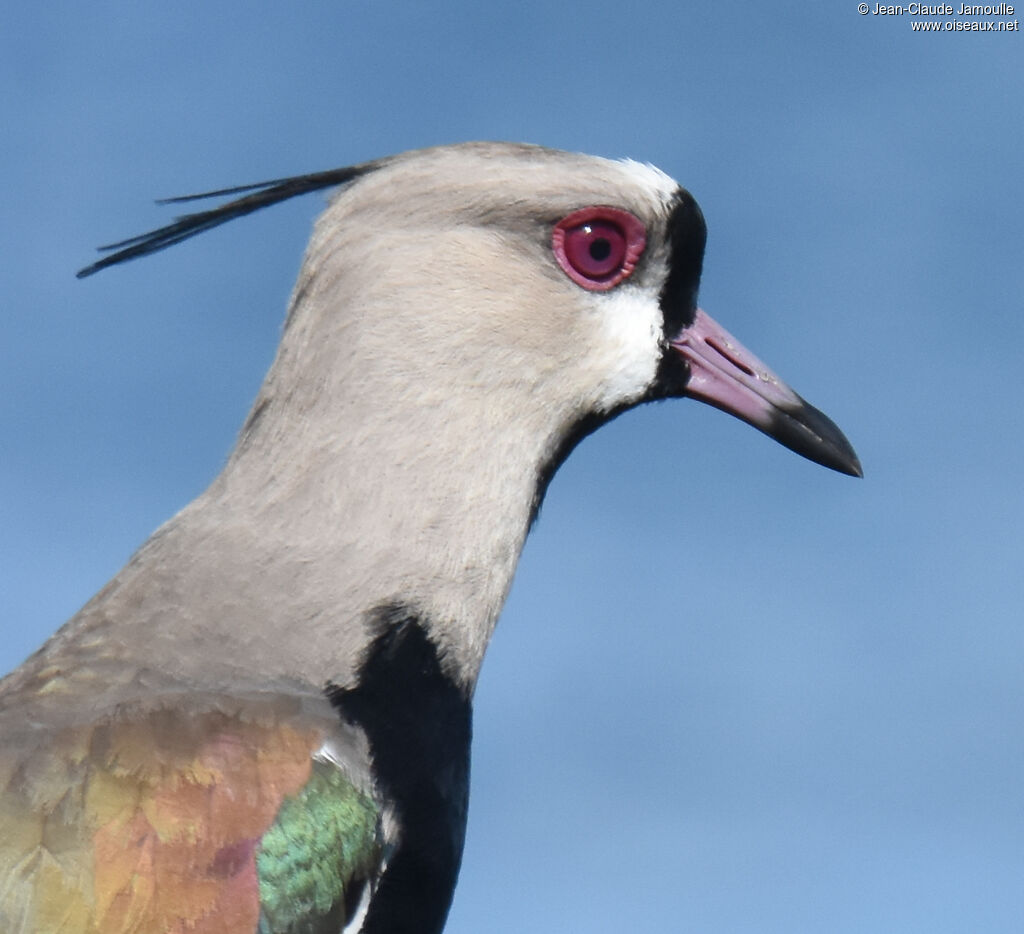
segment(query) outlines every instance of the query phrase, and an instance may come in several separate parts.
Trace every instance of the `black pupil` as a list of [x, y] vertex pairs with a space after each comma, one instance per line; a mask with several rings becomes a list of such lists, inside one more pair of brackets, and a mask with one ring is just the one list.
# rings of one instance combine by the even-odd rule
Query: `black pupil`
[[611, 245], [608, 239], [601, 237], [593, 239], [589, 246], [589, 253], [592, 259], [598, 262], [606, 260], [609, 256], [611, 252]]

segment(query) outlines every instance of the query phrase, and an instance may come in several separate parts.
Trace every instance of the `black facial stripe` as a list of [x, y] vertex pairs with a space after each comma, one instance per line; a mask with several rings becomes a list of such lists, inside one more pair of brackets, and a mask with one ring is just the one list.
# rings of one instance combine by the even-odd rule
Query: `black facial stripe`
[[391, 605], [377, 609], [374, 622], [378, 635], [372, 641], [360, 667], [355, 687], [344, 689], [329, 687], [326, 694], [344, 719], [362, 728], [368, 738], [376, 786], [395, 811], [400, 837], [373, 896], [361, 931], [365, 934], [393, 934], [400, 931], [440, 934], [447, 916], [462, 856], [468, 802], [471, 707], [469, 698], [442, 669], [438, 651], [416, 613], [410, 607]]
[[689, 366], [681, 354], [674, 351], [670, 348], [666, 348], [659, 362], [655, 377], [648, 391], [647, 398], [651, 401], [684, 396], [691, 374]]
[[670, 341], [684, 328], [693, 323], [706, 241], [706, 224], [697, 202], [686, 190], [679, 188], [675, 194], [666, 227], [669, 250], [669, 271], [659, 297], [664, 319], [665, 338]]

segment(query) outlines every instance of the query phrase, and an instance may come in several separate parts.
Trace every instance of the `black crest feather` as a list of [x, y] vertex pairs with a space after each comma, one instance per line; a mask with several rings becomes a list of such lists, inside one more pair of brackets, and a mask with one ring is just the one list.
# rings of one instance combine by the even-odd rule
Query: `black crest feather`
[[156, 252], [234, 219], [291, 198], [317, 190], [346, 184], [377, 167], [380, 162], [370, 162], [357, 165], [315, 173], [159, 200], [158, 204], [175, 204], [216, 197], [242, 194], [244, 195], [215, 208], [178, 217], [173, 223], [152, 231], [114, 243], [98, 247], [100, 251], [115, 251], [78, 271], [77, 278], [84, 278], [107, 267]]

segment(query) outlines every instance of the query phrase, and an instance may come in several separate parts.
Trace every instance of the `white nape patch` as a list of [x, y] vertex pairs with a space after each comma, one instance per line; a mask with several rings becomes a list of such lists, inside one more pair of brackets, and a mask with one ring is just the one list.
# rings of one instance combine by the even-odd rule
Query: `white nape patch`
[[596, 403], [598, 410], [609, 411], [620, 405], [638, 401], [647, 390], [655, 377], [662, 352], [661, 341], [663, 326], [663, 315], [656, 295], [635, 285], [625, 284], [610, 292], [596, 296], [601, 320], [601, 329], [604, 339], [599, 350], [599, 361], [604, 373]]
[[667, 203], [679, 187], [678, 183], [660, 169], [648, 163], [643, 163], [628, 159], [622, 159], [617, 162], [627, 173], [634, 182], [640, 186], [649, 189], [661, 203]]

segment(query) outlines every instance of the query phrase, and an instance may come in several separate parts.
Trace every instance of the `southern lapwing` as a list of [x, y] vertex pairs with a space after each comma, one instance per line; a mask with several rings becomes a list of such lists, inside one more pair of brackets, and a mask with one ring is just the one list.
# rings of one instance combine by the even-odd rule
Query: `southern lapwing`
[[164, 247], [238, 216], [316, 188], [341, 187], [314, 230], [290, 304], [278, 352], [226, 465], [209, 489], [154, 533], [111, 582], [0, 686], [0, 931], [4, 934], [435, 934], [444, 926], [460, 863], [466, 823], [472, 692], [522, 546], [552, 474], [582, 437], [625, 410], [650, 400], [690, 396], [738, 416], [808, 458], [847, 474], [860, 475], [858, 458], [836, 425], [794, 393], [696, 305], [706, 228], [694, 198], [654, 167], [521, 145], [476, 143], [416, 151], [338, 170], [218, 192], [236, 199], [120, 244], [81, 275]]

